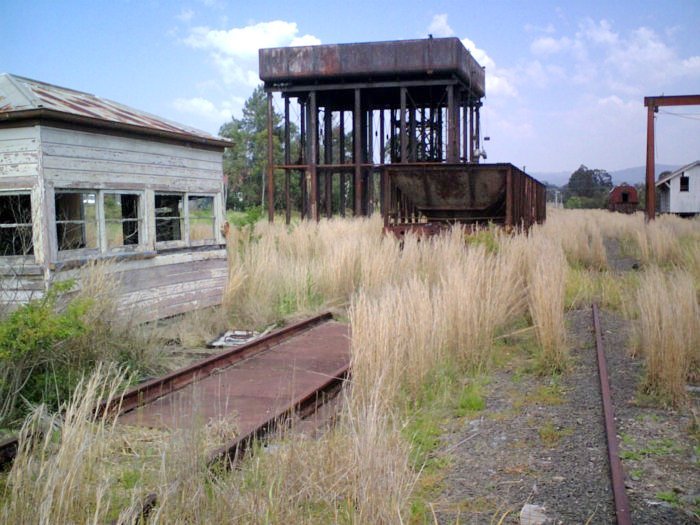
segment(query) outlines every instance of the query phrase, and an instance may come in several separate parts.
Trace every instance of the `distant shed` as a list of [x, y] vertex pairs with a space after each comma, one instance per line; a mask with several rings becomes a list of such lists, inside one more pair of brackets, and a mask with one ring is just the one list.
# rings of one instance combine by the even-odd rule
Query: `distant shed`
[[700, 160], [688, 164], [669, 174], [659, 179], [656, 183], [659, 213], [671, 213], [686, 217], [691, 217], [700, 214]]
[[0, 77], [0, 303], [16, 305], [44, 292], [51, 280], [72, 277], [85, 262], [101, 258], [119, 261], [115, 268], [121, 283], [121, 307], [139, 311], [144, 320], [160, 318], [220, 302], [226, 275], [226, 252], [222, 232], [225, 208], [222, 158], [229, 141], [93, 95], [4, 73]]
[[639, 202], [638, 194], [636, 188], [626, 183], [623, 183], [610, 190], [608, 200], [608, 209], [611, 211], [625, 213], [633, 213], [638, 210]]

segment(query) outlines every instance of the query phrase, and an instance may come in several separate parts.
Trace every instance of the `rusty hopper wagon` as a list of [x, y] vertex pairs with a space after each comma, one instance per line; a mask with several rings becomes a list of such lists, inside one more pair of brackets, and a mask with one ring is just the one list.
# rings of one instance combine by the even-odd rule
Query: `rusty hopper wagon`
[[[284, 208], [289, 223], [292, 209], [298, 208], [303, 218], [315, 219], [337, 214], [370, 215], [379, 207], [387, 228], [403, 232], [406, 228], [429, 229], [456, 222], [469, 224], [493, 222], [513, 227], [526, 226], [545, 220], [545, 186], [509, 163], [483, 164], [479, 113], [485, 93], [485, 72], [457, 37], [413, 40], [260, 49], [259, 70], [268, 98], [268, 145], [267, 200], [269, 221], [274, 219], [275, 203]], [[273, 93], [280, 92], [284, 106], [283, 133], [283, 163], [274, 163]], [[298, 141], [292, 135], [291, 111], [298, 113]], [[275, 178], [282, 179], [277, 196]]]

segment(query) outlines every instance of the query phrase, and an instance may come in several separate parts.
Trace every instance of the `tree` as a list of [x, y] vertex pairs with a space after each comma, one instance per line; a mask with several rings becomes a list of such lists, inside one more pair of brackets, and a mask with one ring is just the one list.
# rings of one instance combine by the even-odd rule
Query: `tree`
[[[233, 145], [227, 149], [224, 155], [224, 172], [228, 180], [228, 192], [227, 207], [231, 209], [247, 209], [253, 206], [266, 206], [263, 200], [267, 161], [267, 96], [262, 86], [258, 86], [244, 104], [242, 119], [234, 118], [220, 128], [219, 135], [233, 140]], [[273, 155], [275, 164], [283, 164], [283, 152], [282, 147], [284, 132], [281, 115], [273, 110]], [[281, 173], [276, 173], [275, 208], [283, 208], [284, 196], [284, 178]], [[292, 125], [290, 132], [294, 143], [298, 141], [298, 135], [296, 127]]]
[[585, 165], [581, 165], [570, 177], [565, 193], [566, 197], [565, 204], [568, 207], [595, 208], [600, 208], [605, 206], [609, 192], [613, 187], [611, 175], [607, 171], [599, 169], [589, 169]]

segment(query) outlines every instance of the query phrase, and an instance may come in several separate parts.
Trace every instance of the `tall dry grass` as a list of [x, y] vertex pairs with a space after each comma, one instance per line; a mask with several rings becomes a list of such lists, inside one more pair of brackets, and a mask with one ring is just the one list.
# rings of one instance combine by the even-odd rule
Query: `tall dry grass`
[[547, 373], [556, 373], [564, 371], [568, 366], [569, 354], [565, 321], [565, 298], [568, 267], [563, 249], [555, 240], [545, 237], [539, 232], [535, 232], [529, 239], [527, 249], [528, 291], [528, 304], [540, 348], [537, 358], [540, 369]]
[[636, 329], [640, 349], [645, 361], [646, 374], [643, 387], [645, 391], [675, 405], [681, 405], [686, 399], [686, 383], [690, 375], [697, 376], [700, 363], [700, 310], [692, 276], [683, 270], [675, 270], [667, 274], [657, 267], [652, 267], [645, 272], [637, 292], [637, 307], [640, 315]]
[[66, 405], [64, 415], [48, 414], [41, 405], [28, 418], [20, 434], [20, 448], [6, 482], [5, 504], [0, 510], [0, 522], [9, 523], [103, 523], [110, 510], [112, 494], [110, 489], [114, 482], [109, 476], [106, 462], [108, 437], [114, 430], [114, 422], [103, 416], [96, 416], [93, 409], [100, 401], [113, 399], [117, 396], [125, 381], [125, 374], [112, 367], [103, 368], [99, 365], [94, 374], [80, 382], [73, 397]]
[[[463, 375], [488, 369], [498, 350], [493, 339], [528, 312], [537, 333], [541, 369], [551, 372], [565, 368], [567, 360], [564, 290], [570, 264], [592, 274], [606, 274], [604, 238], [630, 239], [644, 226], [637, 216], [565, 211], [551, 215], [549, 223], [527, 235], [504, 236], [488, 230], [467, 243], [464, 231], [457, 227], [440, 237], [420, 240], [408, 235], [401, 245], [395, 238], [383, 235], [380, 218], [307, 222], [294, 226], [258, 224], [255, 228], [231, 231], [228, 238], [230, 270], [224, 312], [252, 325], [265, 325], [286, 316], [313, 312], [329, 305], [349, 304], [348, 314], [352, 328], [352, 377], [337, 424], [317, 440], [281, 435], [268, 447], [260, 447], [232, 472], [212, 472], [203, 465], [202, 432], [196, 427], [163, 440], [156, 453], [158, 465], [145, 488], [145, 476], [120, 500], [133, 505], [147, 488], [157, 492], [159, 503], [147, 521], [154, 523], [397, 523], [410, 521], [410, 499], [420, 471], [409, 459], [413, 442], [401, 433], [413, 416], [408, 410], [435, 371], [447, 366]], [[87, 504], [77, 521], [108, 521], [110, 514]], [[669, 229], [674, 236], [691, 236], [684, 226], [673, 222]], [[113, 461], [112, 451], [100, 451], [105, 462]], [[685, 249], [683, 261], [694, 260], [694, 251]], [[22, 494], [8, 495], [8, 502]], [[88, 501], [98, 501], [94, 492]]]

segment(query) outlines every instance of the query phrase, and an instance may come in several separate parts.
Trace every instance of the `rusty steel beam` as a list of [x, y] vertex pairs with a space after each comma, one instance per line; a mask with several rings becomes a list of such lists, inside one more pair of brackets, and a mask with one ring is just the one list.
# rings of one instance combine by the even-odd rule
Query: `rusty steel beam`
[[644, 103], [645, 107], [679, 106], [696, 105], [700, 105], [700, 94], [695, 94], [691, 95], [660, 96], [644, 97]]
[[597, 304], [592, 305], [593, 322], [595, 333], [596, 348], [605, 426], [605, 430], [607, 438], [609, 462], [617, 521], [618, 525], [631, 525], [630, 504], [625, 490], [623, 470], [619, 455], [619, 445], [617, 439], [610, 388]]

